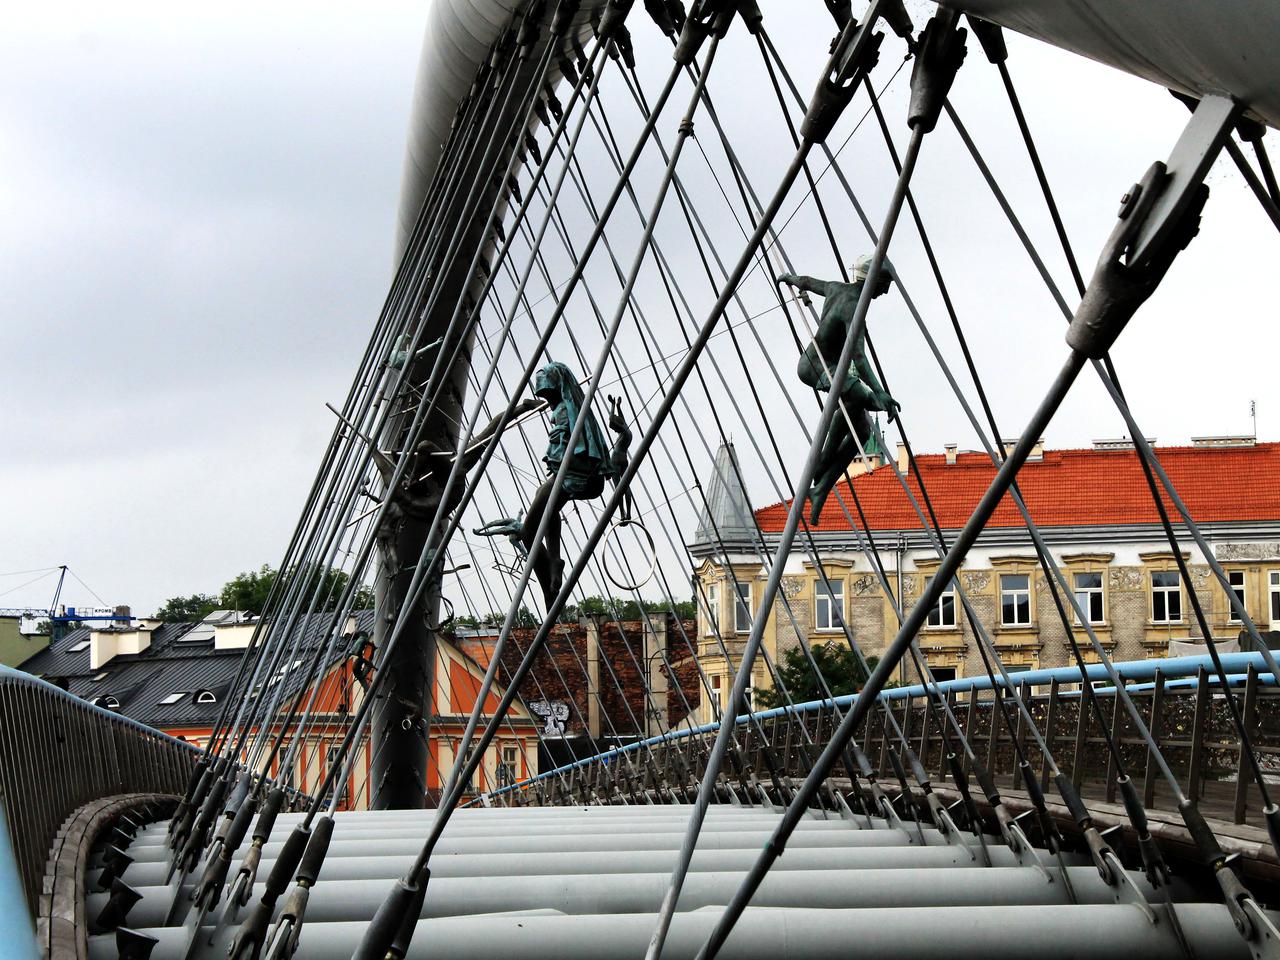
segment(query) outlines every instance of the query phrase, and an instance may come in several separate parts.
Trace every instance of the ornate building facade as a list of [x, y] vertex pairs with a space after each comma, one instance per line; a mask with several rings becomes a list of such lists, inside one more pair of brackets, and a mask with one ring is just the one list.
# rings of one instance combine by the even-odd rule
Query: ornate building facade
[[[1176, 562], [1131, 443], [1100, 440], [1091, 449], [1037, 450], [1018, 478], [1021, 494], [1101, 643], [1115, 660], [1143, 659], [1193, 651], [1204, 644], [1189, 601], [1192, 591], [1201, 601], [1214, 639], [1233, 646], [1242, 628], [1202, 554], [1180, 523], [1174, 527], [1191, 575], [1186, 583]], [[861, 467], [831, 495], [809, 540], [802, 530], [788, 559], [780, 597], [765, 615], [764, 648], [778, 659], [805, 638], [811, 643], [844, 642], [843, 619], [867, 657], [880, 653], [897, 631], [896, 597], [905, 611], [918, 601], [940, 558], [917, 513], [932, 507], [946, 543], [959, 531], [996, 472], [988, 456], [948, 447], [944, 454], [920, 455], [912, 465], [900, 451], [898, 466], [912, 492], [909, 498], [891, 464]], [[1204, 438], [1184, 447], [1157, 447], [1157, 454], [1259, 629], [1280, 629], [1280, 443], [1258, 443], [1252, 438]], [[732, 447], [721, 448], [694, 543], [701, 657], [713, 684], [727, 691], [732, 681], [725, 654], [736, 663], [758, 610], [770, 559], [786, 519], [789, 501], [752, 509]], [[1010, 671], [1073, 663], [1068, 638], [1020, 513], [1006, 497], [962, 567], [956, 580]], [[985, 672], [972, 628], [954, 588], [931, 611], [919, 644], [939, 680]], [[769, 686], [767, 669], [756, 665], [752, 687]], [[1090, 647], [1083, 629], [1074, 632], [1083, 649]], [[915, 679], [905, 667], [901, 679]]]

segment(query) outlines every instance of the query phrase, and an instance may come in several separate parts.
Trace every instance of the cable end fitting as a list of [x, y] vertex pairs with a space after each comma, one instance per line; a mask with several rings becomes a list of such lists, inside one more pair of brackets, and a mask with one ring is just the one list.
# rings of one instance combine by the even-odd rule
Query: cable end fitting
[[533, 0], [528, 9], [524, 18], [521, 22], [516, 38], [516, 44], [518, 48], [518, 55], [521, 60], [527, 60], [531, 56], [540, 36], [544, 18], [546, 4], [545, 0]]
[[622, 27], [634, 4], [634, 0], [609, 0], [601, 16], [597, 31], [597, 37], [603, 41], [611, 39], [618, 30]]
[[562, 0], [555, 12], [552, 19], [550, 29], [552, 36], [562, 38], [568, 33], [580, 8], [580, 0]]
[[1105, 355], [1141, 305], [1145, 303], [1164, 277], [1176, 256], [1198, 232], [1201, 212], [1208, 197], [1208, 187], [1200, 182], [1192, 192], [1189, 204], [1181, 211], [1177, 229], [1167, 235], [1167, 241], [1152, 251], [1145, 263], [1126, 262], [1170, 179], [1165, 164], [1157, 160], [1148, 170], [1144, 177], [1122, 197], [1118, 221], [1102, 252], [1093, 275], [1067, 332], [1066, 340], [1071, 349], [1095, 360]]
[[901, 0], [882, 0], [879, 11], [880, 16], [888, 23], [896, 35], [910, 43], [914, 33], [914, 25], [909, 14]]
[[966, 19], [981, 47], [988, 61], [994, 65], [999, 65], [1007, 60], [1008, 53], [1004, 38], [1002, 29], [999, 25], [972, 14], [966, 14]]
[[369, 923], [359, 944], [351, 960], [384, 960], [403, 925], [410, 907], [416, 897], [419, 885], [401, 878], [380, 905], [373, 918]]
[[874, 31], [874, 20], [861, 25], [851, 19], [836, 41], [825, 72], [812, 98], [801, 126], [801, 135], [806, 142], [816, 144], [824, 142], [850, 101], [863, 79], [878, 62], [880, 46], [884, 38], [884, 33]]
[[921, 129], [928, 133], [934, 129], [958, 70], [965, 58], [967, 31], [958, 25], [960, 16], [956, 11], [943, 7], [930, 20], [921, 33], [918, 51], [912, 72], [908, 124], [913, 129]]
[[683, 24], [685, 16], [683, 5], [677, 0], [645, 0], [645, 8], [647, 13], [665, 36], [674, 37]]

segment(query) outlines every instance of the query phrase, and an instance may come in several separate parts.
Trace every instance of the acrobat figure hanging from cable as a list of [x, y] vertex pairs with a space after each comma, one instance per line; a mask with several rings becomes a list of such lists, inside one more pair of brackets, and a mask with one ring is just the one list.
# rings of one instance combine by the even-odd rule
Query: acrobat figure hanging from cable
[[[581, 387], [568, 368], [560, 362], [551, 362], [537, 372], [534, 393], [550, 407], [550, 428], [545, 463], [549, 476], [535, 493], [528, 509], [522, 518], [505, 518], [491, 522], [473, 531], [479, 536], [507, 536], [522, 555], [527, 557], [532, 550], [535, 537], [545, 511], [550, 511], [544, 545], [535, 562], [534, 573], [542, 589], [544, 604], [549, 608], [562, 586], [565, 563], [561, 556], [561, 510], [569, 501], [594, 499], [602, 494], [606, 478], [616, 480], [620, 474], [613, 453], [607, 445], [605, 435], [592, 411], [584, 408], [584, 395]], [[586, 416], [584, 428], [571, 453], [567, 449], [569, 440], [579, 416]], [[569, 464], [563, 486], [553, 494], [555, 476], [566, 458]]]
[[[869, 455], [883, 452], [875, 437], [870, 412], [875, 411], [887, 412], [891, 421], [901, 408], [880, 383], [866, 354], [865, 324], [855, 343], [851, 364], [842, 374], [839, 389], [845, 415], [838, 408], [828, 430], [808, 494], [811, 507], [810, 522], [816, 524], [825, 500], [840, 477], [862, 448]], [[826, 370], [838, 361], [865, 288], [872, 257], [864, 256], [855, 263], [852, 282], [828, 281], [786, 273], [778, 277], [778, 282], [824, 297], [824, 302], [817, 333], [799, 360], [797, 371], [799, 379], [817, 392], [826, 393], [832, 389], [832, 379]], [[895, 275], [891, 265], [886, 259], [871, 295], [874, 299], [888, 292]]]

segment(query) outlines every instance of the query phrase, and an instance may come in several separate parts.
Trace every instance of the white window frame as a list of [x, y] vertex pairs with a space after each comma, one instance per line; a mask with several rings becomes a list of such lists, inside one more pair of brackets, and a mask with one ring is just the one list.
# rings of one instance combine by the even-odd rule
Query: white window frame
[[[1163, 624], [1177, 624], [1183, 622], [1181, 574], [1177, 571], [1163, 570], [1165, 571], [1152, 571], [1149, 578], [1151, 594], [1151, 617], [1152, 623]], [[1157, 617], [1157, 595], [1162, 597], [1164, 608], [1164, 617]], [[1170, 617], [1170, 597], [1176, 598], [1177, 612], [1177, 617]], [[1172, 585], [1167, 584], [1157, 585], [1156, 577], [1171, 577], [1175, 580]]]
[[753, 584], [749, 582], [735, 581], [734, 626], [736, 634], [749, 633], [752, 627], [753, 601]]
[[1268, 575], [1269, 595], [1269, 618], [1272, 629], [1280, 628], [1280, 570], [1271, 570]]
[[[1231, 593], [1236, 594], [1239, 599], [1241, 607], [1247, 610], [1247, 581], [1246, 570], [1231, 570], [1226, 572]], [[1237, 614], [1229, 593], [1227, 599], [1227, 622], [1234, 624], [1243, 623]]]
[[167, 695], [156, 704], [162, 706], [175, 704], [188, 694], [191, 691], [178, 691]]
[[[946, 589], [939, 596], [938, 600], [929, 611], [927, 622], [927, 629], [955, 629], [958, 623], [956, 605], [956, 596], [954, 578]], [[925, 582], [926, 591], [934, 578], [930, 575]]]
[[[1106, 620], [1106, 578], [1104, 573], [1100, 571], [1079, 571], [1072, 574], [1072, 588], [1077, 604], [1084, 612], [1090, 625], [1104, 624]], [[1081, 587], [1079, 581], [1080, 577], [1098, 577], [1098, 586]], [[1099, 609], [1097, 618], [1092, 608], [1092, 599], [1096, 595]], [[1080, 625], [1079, 617], [1073, 613], [1074, 624]]]
[[[1000, 623], [1002, 627], [1011, 627], [1015, 628], [1032, 626], [1033, 621], [1032, 598], [1032, 576], [1028, 573], [1003, 573], [999, 575]], [[1026, 620], [1008, 620], [1005, 616], [1005, 595], [1013, 596], [1026, 595]], [[1025, 588], [1005, 588], [1005, 582], [1007, 578], [1019, 577], [1025, 580], [1026, 584]]]
[[514, 783], [520, 779], [520, 747], [516, 744], [502, 744], [499, 753], [499, 778], [505, 773], [507, 783]]
[[705, 588], [705, 624], [704, 635], [713, 636], [720, 632], [720, 591], [718, 582], [708, 582]]
[[[815, 631], [840, 631], [847, 618], [843, 578], [831, 577], [825, 582], [820, 578], [815, 581], [814, 590], [814, 617]], [[834, 613], [838, 601], [838, 618]]]

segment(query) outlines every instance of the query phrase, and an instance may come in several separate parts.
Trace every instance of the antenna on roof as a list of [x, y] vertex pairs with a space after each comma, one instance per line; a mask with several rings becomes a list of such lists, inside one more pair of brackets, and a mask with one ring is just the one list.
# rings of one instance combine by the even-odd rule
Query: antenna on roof
[[1256, 400], [1250, 399], [1250, 413], [1252, 421], [1252, 433], [1255, 440], [1256, 441], [1258, 435], [1257, 431]]

